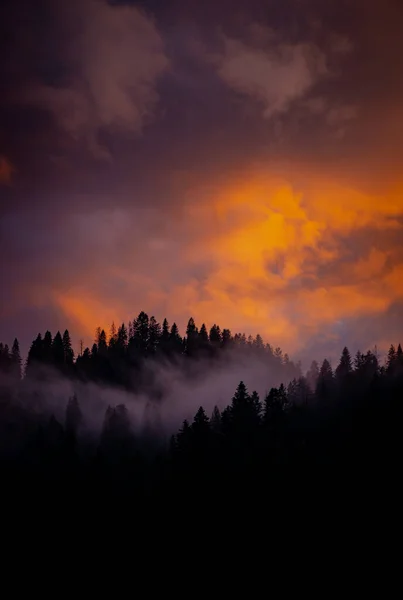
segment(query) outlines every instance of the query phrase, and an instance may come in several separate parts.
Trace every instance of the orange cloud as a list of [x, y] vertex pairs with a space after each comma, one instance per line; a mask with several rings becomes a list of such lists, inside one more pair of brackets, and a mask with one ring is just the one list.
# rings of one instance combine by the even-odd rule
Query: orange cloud
[[[155, 236], [148, 230], [141, 240], [141, 257], [138, 235], [125, 245], [124, 254], [110, 258], [114, 245], [110, 246], [89, 271], [82, 274], [81, 281], [75, 281], [76, 288], [54, 293], [55, 303], [70, 319], [81, 336], [90, 342], [96, 326], [108, 327], [112, 321], [127, 321], [143, 309], [161, 319], [166, 315], [171, 321], [176, 320], [183, 332], [188, 317], [193, 316], [200, 325], [203, 321], [209, 326], [216, 322], [234, 332], [260, 333], [271, 343], [292, 352], [300, 351], [310, 338], [321, 334], [337, 343], [336, 324], [354, 319], [381, 315], [395, 302], [403, 301], [403, 252], [398, 241], [403, 221], [403, 188], [388, 189], [382, 194], [371, 195], [343, 184], [315, 176], [300, 177], [298, 186], [294, 186], [285, 178], [273, 178], [258, 171], [215, 188], [211, 184], [206, 194], [200, 189], [190, 195], [194, 201], [184, 203], [180, 217], [172, 215], [168, 225]], [[116, 293], [113, 283], [103, 285], [109, 281], [123, 282], [122, 292]]]
[[[381, 250], [371, 243], [372, 233], [393, 232], [402, 227], [403, 195], [399, 189], [372, 196], [314, 176], [300, 189], [295, 189], [285, 181], [274, 180], [258, 173], [236, 182], [214, 198], [212, 204], [189, 209], [189, 213], [197, 212], [199, 226], [203, 214], [206, 221], [210, 221], [210, 234], [194, 243], [190, 253], [191, 260], [197, 261], [197, 255], [209, 256], [213, 265], [208, 274], [205, 287], [209, 294], [210, 301], [194, 302], [194, 313], [206, 318], [210, 315], [222, 314], [224, 323], [261, 333], [296, 351], [306, 340], [301, 331], [309, 330], [312, 335], [340, 320], [382, 313], [395, 301], [403, 299], [403, 254], [391, 243]], [[354, 254], [346, 252], [345, 243], [353, 244], [357, 235], [366, 237], [365, 248], [357, 248]]]
[[88, 294], [81, 292], [76, 294], [64, 294], [54, 293], [54, 299], [57, 304], [69, 318], [73, 325], [75, 330], [80, 332], [80, 337], [84, 337], [88, 343], [94, 338], [95, 330], [98, 325], [108, 331], [110, 325], [116, 318], [116, 312], [115, 308], [109, 308], [105, 302], [101, 300], [97, 300], [92, 294]]

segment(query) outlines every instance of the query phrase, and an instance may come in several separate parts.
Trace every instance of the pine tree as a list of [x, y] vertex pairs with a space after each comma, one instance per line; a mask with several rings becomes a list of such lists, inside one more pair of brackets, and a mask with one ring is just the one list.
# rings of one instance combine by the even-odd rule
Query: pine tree
[[252, 434], [259, 423], [260, 419], [261, 406], [259, 396], [255, 390], [250, 396], [243, 381], [241, 381], [237, 388], [232, 400], [230, 408], [230, 420], [231, 430], [235, 437], [244, 439], [245, 443], [249, 443]]
[[11, 373], [12, 369], [12, 358], [10, 354], [8, 345], [6, 344], [3, 346], [2, 342], [0, 345], [0, 372], [4, 374], [4, 375], [8, 375]]
[[280, 386], [278, 389], [278, 397], [283, 411], [287, 409], [289, 404], [286, 389], [283, 383], [282, 382]]
[[211, 346], [209, 340], [209, 336], [207, 330], [206, 325], [203, 323], [198, 334], [197, 343], [197, 349], [198, 353], [204, 356], [208, 355], [211, 351]]
[[222, 339], [221, 331], [219, 326], [215, 324], [211, 327], [209, 334], [209, 340], [211, 344], [215, 347], [217, 347], [221, 345]]
[[15, 337], [12, 347], [11, 353], [12, 373], [13, 378], [17, 381], [20, 381], [22, 376], [21, 369], [21, 365], [22, 363], [20, 354], [19, 341]]
[[162, 327], [162, 328], [160, 344], [162, 352], [166, 354], [170, 353], [169, 352], [169, 339], [170, 341], [169, 325], [168, 321], [165, 317], [164, 319]]
[[119, 350], [124, 351], [127, 346], [128, 340], [128, 333], [124, 323], [123, 322], [119, 328], [118, 327], [117, 338], [117, 343], [116, 343]]
[[375, 376], [379, 369], [379, 363], [377, 355], [372, 352], [369, 349], [363, 358], [363, 363], [362, 370], [365, 375], [367, 380], [370, 381]]
[[41, 334], [39, 333], [36, 339], [32, 343], [29, 350], [27, 358], [26, 363], [25, 373], [27, 377], [31, 376], [34, 372], [37, 365], [42, 361], [43, 353], [43, 342]]
[[98, 354], [101, 356], [106, 356], [107, 354], [107, 347], [108, 349], [107, 342], [107, 338], [105, 330], [102, 329], [99, 334], [97, 344], [98, 350]]
[[155, 354], [160, 343], [162, 334], [161, 329], [161, 325], [156, 320], [154, 316], [151, 316], [149, 323], [148, 353]]
[[221, 432], [221, 414], [219, 409], [218, 406], [214, 406], [214, 407], [210, 421], [210, 425], [212, 432], [217, 433]]
[[244, 350], [245, 349], [247, 344], [246, 335], [243, 333], [236, 333], [234, 337], [234, 343], [236, 347], [240, 350]]
[[190, 426], [188, 420], [185, 419], [179, 432], [177, 436], [177, 448], [178, 452], [181, 457], [186, 456], [186, 455], [190, 448], [191, 436], [192, 431]]
[[261, 419], [260, 418], [262, 411], [262, 404], [258, 395], [257, 391], [253, 391], [251, 397], [251, 403], [253, 412], [257, 422]]
[[65, 425], [66, 433], [76, 436], [82, 419], [82, 415], [77, 396], [75, 393], [68, 401], [66, 409], [65, 421]]
[[282, 364], [283, 362], [283, 355], [282, 351], [280, 347], [276, 347], [274, 351], [274, 357], [278, 362]]
[[194, 418], [192, 425], [192, 430], [195, 435], [202, 436], [206, 436], [210, 430], [209, 419], [206, 414], [202, 406], [200, 406]]
[[253, 342], [253, 346], [255, 350], [259, 353], [262, 353], [264, 349], [264, 345], [263, 340], [260, 334], [257, 334]]
[[227, 348], [231, 346], [233, 340], [232, 339], [231, 331], [228, 329], [223, 329], [222, 334], [222, 340], [221, 344], [223, 348]]
[[79, 373], [85, 377], [90, 377], [92, 373], [92, 364], [90, 348], [86, 347], [81, 355], [77, 356], [76, 366]]
[[109, 343], [109, 348], [113, 348], [116, 345], [117, 341], [117, 329], [115, 324], [114, 321], [113, 321], [110, 328]]
[[129, 414], [126, 405], [122, 403], [116, 406], [115, 411], [116, 425], [117, 429], [118, 427], [119, 435], [124, 436], [123, 437], [130, 434], [131, 430], [131, 426]]
[[288, 404], [287, 391], [282, 383], [279, 388], [271, 388], [270, 392], [266, 396], [264, 404], [264, 414], [263, 419], [265, 424], [267, 425], [272, 423], [280, 417], [284, 412]]
[[186, 332], [186, 342], [185, 346], [186, 352], [190, 357], [196, 354], [198, 347], [198, 330], [195, 324], [195, 320], [191, 317], [188, 322]]
[[354, 369], [355, 371], [359, 371], [364, 368], [365, 364], [365, 358], [364, 354], [360, 351], [358, 350], [354, 358]]
[[206, 325], [203, 323], [201, 327], [198, 336], [199, 334], [199, 340], [202, 346], [204, 346], [208, 345], [209, 339], [209, 337], [207, 331]]
[[313, 390], [311, 390], [306, 379], [302, 376], [298, 378], [297, 385], [297, 403], [301, 405], [307, 405], [312, 395]]
[[313, 393], [316, 389], [317, 383], [319, 376], [319, 367], [317, 361], [313, 360], [310, 367], [306, 375], [306, 379], [309, 386]]
[[114, 441], [124, 440], [129, 437], [130, 437], [131, 429], [129, 414], [125, 405], [124, 404], [120, 404], [115, 407], [108, 406], [105, 414], [102, 432], [102, 440], [111, 442]]
[[298, 383], [296, 378], [295, 378], [288, 384], [287, 389], [287, 394], [290, 404], [294, 404], [293, 405], [298, 403]]
[[229, 435], [231, 432], [232, 419], [232, 415], [231, 406], [227, 406], [222, 412], [221, 417], [221, 428], [222, 432], [226, 435]]
[[178, 354], [182, 353], [183, 345], [181, 336], [180, 336], [178, 327], [176, 323], [174, 322], [171, 328], [169, 336], [169, 345], [170, 351], [174, 354]]
[[344, 347], [340, 360], [335, 372], [336, 378], [340, 381], [344, 380], [353, 370], [351, 356], [349, 351], [347, 347]]
[[246, 386], [243, 381], [241, 381], [238, 386], [234, 395], [232, 399], [232, 411], [237, 410], [238, 407], [242, 407], [247, 401], [249, 399], [249, 395]]
[[146, 355], [149, 343], [149, 318], [147, 314], [143, 311], [141, 311], [138, 316], [133, 322], [133, 335], [130, 341], [136, 352], [142, 356]]
[[392, 344], [388, 352], [387, 359], [386, 368], [389, 373], [393, 373], [395, 369], [397, 358], [397, 353], [395, 348], [393, 344]]
[[64, 361], [67, 367], [72, 367], [74, 359], [74, 352], [72, 348], [72, 345], [70, 335], [68, 330], [66, 329], [63, 335], [62, 341], [64, 352]]
[[50, 331], [46, 331], [46, 332], [43, 339], [42, 350], [42, 361], [47, 364], [52, 364], [53, 362], [53, 354], [52, 343], [53, 345], [52, 335]]
[[52, 361], [54, 365], [60, 368], [64, 365], [65, 357], [65, 352], [62, 337], [59, 331], [58, 331], [55, 336], [52, 342], [52, 351], [53, 361]]
[[205, 463], [206, 459], [208, 459], [208, 454], [210, 435], [210, 426], [209, 419], [201, 405], [194, 418], [191, 428], [191, 439], [193, 459], [201, 466], [201, 463]]
[[186, 418], [183, 422], [181, 429], [179, 431], [179, 435], [185, 436], [189, 434], [190, 430], [190, 426], [188, 421]]
[[191, 317], [188, 322], [186, 332], [186, 336], [189, 337], [193, 337], [197, 335], [198, 331], [197, 327], [196, 327], [194, 319]]
[[316, 387], [316, 393], [319, 399], [326, 399], [330, 396], [333, 386], [333, 374], [332, 369], [330, 363], [327, 359], [324, 359], [320, 370], [318, 379]]

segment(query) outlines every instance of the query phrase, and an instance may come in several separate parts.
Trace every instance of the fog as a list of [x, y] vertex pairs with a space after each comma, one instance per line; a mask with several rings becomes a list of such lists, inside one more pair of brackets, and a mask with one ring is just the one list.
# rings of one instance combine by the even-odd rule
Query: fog
[[256, 389], [262, 400], [270, 388], [289, 381], [284, 379], [285, 372], [281, 366], [275, 367], [262, 357], [239, 355], [234, 353], [218, 361], [212, 361], [201, 359], [188, 365], [147, 361], [142, 370], [142, 376], [147, 382], [142, 391], [137, 393], [122, 388], [109, 386], [99, 382], [75, 380], [62, 376], [54, 370], [47, 368], [45, 372], [41, 369], [38, 379], [23, 379], [20, 401], [26, 409], [39, 414], [52, 414], [63, 424], [68, 399], [76, 393], [83, 416], [81, 432], [97, 435], [101, 431], [106, 409], [123, 403], [128, 411], [134, 433], [139, 433], [147, 431], [166, 437], [177, 432], [184, 419], [191, 421], [201, 405], [210, 417], [215, 404], [222, 410], [229, 404], [240, 381], [244, 381], [250, 393]]

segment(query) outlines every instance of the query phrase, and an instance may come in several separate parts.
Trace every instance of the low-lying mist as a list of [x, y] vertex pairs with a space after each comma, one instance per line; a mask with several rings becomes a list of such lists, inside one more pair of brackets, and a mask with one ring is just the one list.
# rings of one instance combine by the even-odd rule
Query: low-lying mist
[[240, 381], [244, 381], [251, 393], [255, 389], [262, 398], [270, 389], [282, 383], [287, 384], [291, 377], [285, 380], [286, 374], [283, 369], [267, 362], [263, 357], [232, 354], [219, 361], [200, 359], [184, 368], [183, 364], [171, 362], [149, 361], [144, 365], [142, 376], [149, 383], [140, 391], [136, 392], [94, 381], [82, 381], [65, 377], [52, 368], [41, 369], [40, 377], [27, 379], [22, 382], [22, 392], [20, 400], [24, 408], [39, 414], [53, 414], [59, 422], [64, 423], [66, 406], [69, 398], [76, 394], [83, 417], [81, 431], [96, 435], [101, 431], [106, 411], [109, 406], [125, 405], [129, 414], [133, 431], [139, 433], [147, 431], [166, 437], [176, 432], [181, 425], [184, 419], [191, 420], [201, 405], [205, 408], [207, 415], [211, 414], [215, 405], [222, 409], [229, 404]]

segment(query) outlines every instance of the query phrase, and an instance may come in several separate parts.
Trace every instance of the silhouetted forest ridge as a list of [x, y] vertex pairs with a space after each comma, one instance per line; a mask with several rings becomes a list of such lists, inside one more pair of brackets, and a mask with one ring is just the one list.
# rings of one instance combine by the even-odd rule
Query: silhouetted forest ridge
[[[23, 375], [18, 340], [10, 348], [0, 345], [1, 464], [3, 471], [23, 482], [33, 476], [65, 491], [79, 485], [82, 493], [102, 489], [104, 494], [122, 494], [139, 499], [162, 493], [187, 493], [191, 490], [215, 490], [223, 493], [248, 483], [249, 489], [265, 490], [268, 479], [289, 473], [298, 478], [320, 472], [333, 473], [348, 467], [349, 472], [393, 468], [401, 451], [401, 409], [403, 398], [403, 353], [401, 345], [390, 347], [385, 364], [381, 365], [376, 352], [358, 353], [352, 358], [347, 348], [343, 349], [338, 365], [334, 370], [326, 358], [320, 366], [314, 361], [304, 377], [300, 364], [294, 364], [278, 347], [274, 350], [258, 335], [253, 339], [214, 325], [208, 333], [204, 324], [198, 330], [193, 319], [189, 320], [185, 337], [181, 337], [175, 323], [170, 328], [166, 319], [162, 325], [142, 312], [129, 326], [111, 327], [110, 336], [98, 328], [94, 346], [85, 349], [75, 358], [69, 333], [38, 335], [31, 345]], [[106, 407], [101, 432], [96, 432], [86, 424], [82, 408], [87, 399], [74, 393], [70, 398], [61, 398], [64, 416], [49, 414], [45, 401], [41, 410], [41, 393], [48, 394], [46, 385], [59, 379], [79, 382], [84, 393], [90, 382], [122, 389], [129, 394], [146, 393], [155, 407], [164, 397], [157, 384], [159, 363], [181, 370], [188, 379], [190, 396], [198, 378], [208, 379], [215, 364], [230, 365], [235, 356], [272, 365], [280, 382], [261, 398], [241, 381], [225, 408], [214, 407], [210, 415], [202, 405], [192, 419], [184, 420], [179, 431], [169, 438], [163, 427], [134, 427], [127, 406], [122, 402]], [[210, 403], [216, 394], [213, 383], [209, 389]]]
[[[214, 362], [227, 356], [233, 357], [235, 352], [258, 356], [283, 371], [284, 380], [301, 375], [300, 365], [294, 365], [286, 354], [279, 348], [273, 348], [258, 335], [254, 338], [238, 333], [233, 336], [229, 329], [222, 329], [217, 325], [213, 325], [209, 332], [204, 324], [198, 329], [192, 317], [188, 322], [185, 336], [182, 338], [175, 322], [170, 327], [166, 318], [161, 326], [152, 315], [151, 319], [144, 311], [126, 327], [124, 323], [117, 328], [112, 324], [109, 335], [101, 328], [97, 328], [95, 341], [91, 349], [87, 347], [75, 357], [69, 332], [66, 330], [62, 336], [58, 331], [53, 338], [49, 330], [43, 336], [39, 334], [30, 347], [25, 368], [25, 376], [36, 378], [46, 377], [49, 372], [48, 366], [58, 370], [66, 376], [123, 386], [131, 390], [139, 388], [144, 382], [147, 386], [150, 381], [143, 381], [145, 362], [150, 361], [171, 362], [182, 367], [191, 369], [192, 361], [203, 359]], [[21, 378], [21, 363], [18, 340], [15, 340], [10, 353], [8, 346], [1, 346], [0, 356], [2, 373]]]

